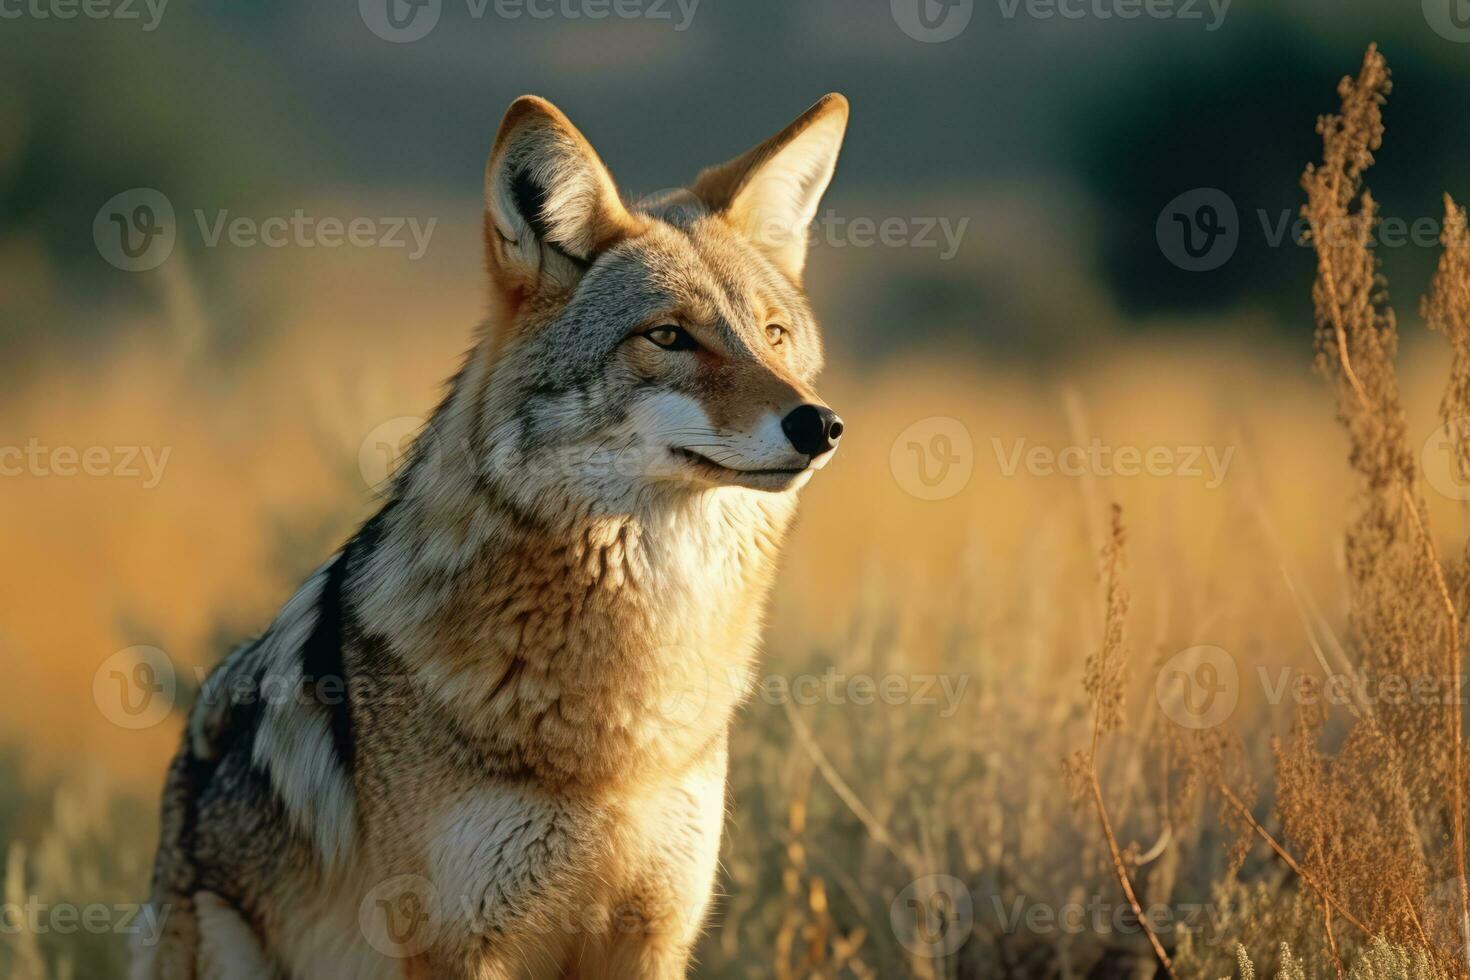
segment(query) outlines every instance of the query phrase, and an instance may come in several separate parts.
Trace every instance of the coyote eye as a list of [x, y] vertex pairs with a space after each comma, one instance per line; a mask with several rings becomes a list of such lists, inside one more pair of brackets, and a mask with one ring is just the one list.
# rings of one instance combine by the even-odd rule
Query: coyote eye
[[767, 339], [772, 346], [780, 346], [785, 342], [788, 332], [786, 328], [777, 324], [771, 324], [765, 328]]
[[699, 349], [699, 345], [689, 333], [681, 327], [669, 323], [652, 328], [642, 335], [651, 342], [664, 349], [674, 351], [691, 351]]

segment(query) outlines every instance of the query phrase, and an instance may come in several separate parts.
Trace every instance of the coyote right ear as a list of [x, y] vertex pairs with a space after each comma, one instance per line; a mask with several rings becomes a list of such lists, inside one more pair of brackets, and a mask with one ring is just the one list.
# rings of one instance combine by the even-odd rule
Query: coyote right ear
[[522, 96], [511, 105], [503, 120], [486, 166], [485, 186], [487, 262], [493, 279], [505, 292], [519, 298], [542, 289], [572, 288], [595, 256], [637, 230], [638, 222], [623, 206], [611, 176], [589, 143], [557, 107], [536, 96]]
[[732, 161], [703, 171], [691, 189], [694, 194], [741, 232], [790, 278], [799, 282], [805, 261], [810, 228], [820, 202], [832, 178], [847, 125], [849, 110], [847, 99], [834, 92], [824, 97], [778, 134]]

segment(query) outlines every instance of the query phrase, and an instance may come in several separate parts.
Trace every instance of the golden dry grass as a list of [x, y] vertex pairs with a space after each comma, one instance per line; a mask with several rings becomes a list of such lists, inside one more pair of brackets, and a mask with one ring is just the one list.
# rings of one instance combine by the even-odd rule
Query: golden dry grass
[[[844, 357], [841, 330], [828, 329], [836, 360], [823, 389], [850, 424], [839, 459], [808, 488], [772, 608], [765, 676], [786, 685], [802, 677], [944, 678], [959, 695], [950, 703], [859, 704], [849, 694], [753, 701], [736, 732], [722, 902], [700, 956], [705, 976], [831, 976], [1150, 975], [1156, 955], [1128, 912], [1120, 879], [1174, 916], [1200, 905], [1187, 927], [1156, 930], [1179, 976], [1330, 975], [1339, 959], [1353, 977], [1432, 976], [1456, 961], [1427, 923], [1453, 919], [1459, 888], [1445, 797], [1458, 773], [1440, 749], [1423, 764], [1374, 765], [1384, 752], [1441, 746], [1453, 710], [1402, 712], [1375, 756], [1342, 705], [1307, 720], [1272, 685], [1290, 668], [1317, 677], [1349, 659], [1377, 670], [1430, 671], [1433, 649], [1447, 674], [1443, 612], [1420, 557], [1429, 543], [1448, 569], [1454, 608], [1466, 609], [1456, 565], [1469, 525], [1436, 433], [1449, 362], [1444, 342], [1411, 325], [1395, 372], [1382, 357], [1368, 383], [1383, 423], [1354, 413], [1351, 381], [1337, 386], [1351, 439], [1334, 418], [1334, 317], [1318, 325], [1329, 382], [1309, 374], [1309, 339], [1277, 345], [1225, 329], [1198, 339], [1106, 338], [1045, 365], [987, 364], [928, 348], [874, 367]], [[0, 738], [21, 748], [0, 782], [0, 832], [10, 834], [7, 901], [119, 902], [143, 894], [153, 803], [179, 719], [139, 732], [118, 728], [93, 698], [94, 673], [112, 653], [139, 643], [162, 647], [186, 675], [266, 620], [296, 582], [371, 505], [359, 462], [363, 441], [383, 422], [428, 411], [477, 314], [471, 230], [462, 229], [464, 265], [437, 269], [366, 255], [243, 256], [239, 282], [270, 287], [278, 322], [235, 357], [212, 356], [208, 304], [179, 262], [155, 282], [161, 323], [120, 324], [102, 349], [65, 349], [0, 404], [0, 427], [51, 446], [171, 446], [167, 471], [154, 489], [119, 477], [6, 477], [0, 594], [6, 597], [0, 663], [8, 678]], [[1211, 451], [1229, 462], [1217, 487], [1202, 475], [1006, 472], [1018, 444]], [[1224, 649], [1237, 668], [1236, 705], [1217, 728], [1181, 734], [1157, 681], [1173, 655], [1201, 644]], [[109, 974], [121, 954], [116, 935], [72, 938], [22, 931], [0, 936], [0, 962], [19, 976]], [[945, 500], [921, 500], [909, 442], [928, 443], [938, 417], [959, 420], [970, 445], [949, 444], [973, 474]], [[1465, 270], [1454, 264], [1426, 313], [1456, 344], [1449, 416], [1464, 402], [1465, 305], [1448, 300]], [[1400, 547], [1407, 511], [1364, 509], [1364, 486], [1403, 492], [1381, 473], [1424, 463], [1432, 477], [1411, 477], [1418, 552]], [[1130, 597], [1125, 621], [1103, 554], [1116, 501], [1129, 533], [1115, 573]], [[1100, 791], [1077, 807], [1062, 765], [1079, 747]], [[1013, 915], [1090, 905], [1110, 913], [1077, 929]], [[1400, 946], [1370, 945], [1324, 903], [1322, 892]], [[1355, 356], [1385, 325], [1365, 312], [1346, 344]], [[949, 906], [935, 875], [960, 881], [969, 909]], [[1245, 807], [1216, 814], [1218, 778]], [[1274, 835], [1301, 873], [1288, 873], [1261, 836]], [[929, 947], [915, 951], [916, 926], [937, 928]], [[1215, 753], [1206, 767], [1177, 764], [1189, 752]], [[1103, 813], [1119, 847], [1115, 857], [1098, 825]]]

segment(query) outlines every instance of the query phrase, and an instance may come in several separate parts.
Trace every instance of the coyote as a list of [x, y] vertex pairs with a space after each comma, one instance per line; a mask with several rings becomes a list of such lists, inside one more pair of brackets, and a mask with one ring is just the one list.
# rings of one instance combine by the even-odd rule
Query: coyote
[[491, 312], [447, 393], [388, 486], [381, 509], [293, 595], [264, 634], [236, 650], [205, 681], [167, 776], [151, 900], [166, 921], [161, 941], [135, 953], [135, 978], [682, 978], [712, 895], [724, 811], [728, 735], [734, 713], [755, 686], [754, 655], [778, 554], [801, 488], [834, 454], [844, 423], [812, 390], [824, 353], [801, 282], [809, 229], [834, 170], [848, 115], [847, 100], [833, 93], [745, 155], [702, 172], [688, 189], [625, 202], [591, 145], [556, 106], [528, 95], [509, 106], [486, 166], [484, 229]]

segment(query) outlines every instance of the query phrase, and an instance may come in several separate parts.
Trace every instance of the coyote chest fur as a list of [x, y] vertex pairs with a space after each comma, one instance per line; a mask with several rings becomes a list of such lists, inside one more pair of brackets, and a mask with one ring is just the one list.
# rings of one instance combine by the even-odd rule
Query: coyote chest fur
[[822, 340], [800, 284], [809, 226], [834, 170], [848, 115], [845, 100], [829, 95], [770, 140], [700, 175], [689, 189], [629, 204], [589, 144], [558, 109], [533, 96], [516, 100], [503, 121], [486, 167], [484, 220], [490, 315], [374, 516], [295, 593], [266, 631], [237, 650], [206, 679], [167, 777], [152, 899], [166, 922], [160, 943], [135, 951], [137, 978], [369, 978], [684, 977], [713, 891], [724, 810], [728, 730], [753, 685], [760, 626], [798, 491], [833, 455], [844, 424], [812, 389], [822, 363]]

